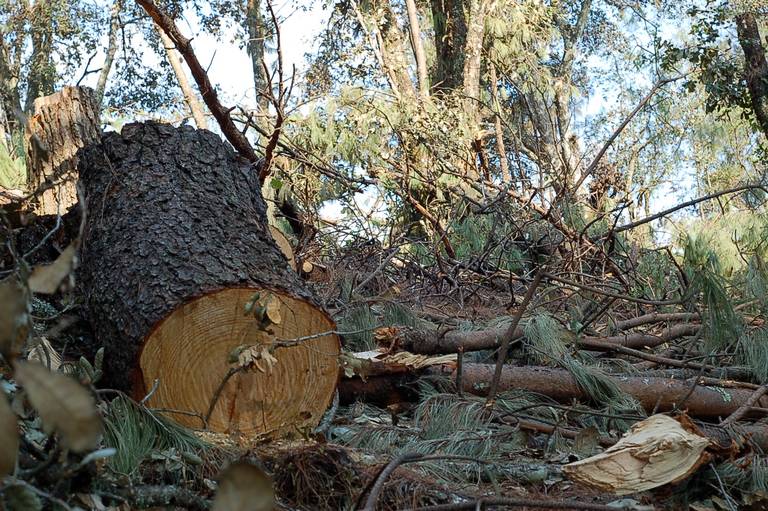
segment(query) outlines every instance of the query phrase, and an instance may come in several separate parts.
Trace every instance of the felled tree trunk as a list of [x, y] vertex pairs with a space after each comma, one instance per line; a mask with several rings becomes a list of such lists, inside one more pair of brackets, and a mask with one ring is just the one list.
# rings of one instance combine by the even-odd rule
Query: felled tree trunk
[[[177, 128], [156, 123], [125, 125], [121, 134], [109, 133], [81, 154], [81, 180], [86, 194], [87, 216], [79, 273], [88, 318], [106, 351], [105, 362], [109, 384], [128, 390], [138, 399], [150, 392], [149, 406], [189, 413], [172, 415], [182, 424], [198, 428], [229, 368], [228, 355], [239, 345], [269, 344], [252, 314], [245, 315], [245, 305], [256, 293], [279, 300], [281, 320], [271, 328], [278, 339], [292, 339], [335, 330], [333, 320], [315, 303], [270, 236], [257, 174], [213, 133], [188, 127]], [[334, 333], [275, 350], [275, 367], [236, 373], [223, 389], [207, 425], [212, 430], [250, 434], [287, 431], [318, 423], [334, 392], [338, 373], [339, 339]]]
[[[493, 349], [498, 348], [506, 331], [506, 326], [472, 331], [465, 331], [443, 327], [436, 329], [421, 329], [399, 326], [379, 329], [376, 334], [377, 341], [384, 346], [395, 345], [401, 349], [412, 353], [429, 355], [474, 351]], [[602, 337], [585, 336], [580, 339], [580, 346], [585, 349], [600, 351], [606, 348], [591, 343], [613, 344], [634, 349], [657, 346], [678, 338], [695, 334], [701, 326], [695, 323], [685, 323], [670, 326], [657, 335], [634, 332]], [[524, 336], [523, 328], [519, 327], [514, 332], [513, 339], [518, 339]]]
[[34, 114], [29, 118], [25, 136], [27, 159], [27, 185], [29, 190], [37, 190], [43, 187], [49, 187], [37, 197], [36, 210], [38, 214], [64, 214], [77, 200], [76, 184], [78, 159], [77, 151], [100, 138], [99, 109], [95, 93], [92, 89], [83, 87], [64, 87], [61, 91], [51, 95], [39, 98], [34, 101]]
[[[753, 394], [753, 390], [712, 387], [701, 385], [694, 386], [691, 381], [654, 377], [636, 376], [632, 377], [616, 376], [611, 378], [622, 391], [636, 399], [648, 411], [656, 410], [660, 412], [668, 411], [676, 408], [687, 411], [691, 416], [704, 417], [726, 417], [745, 404]], [[517, 367], [505, 364], [499, 383], [499, 391], [518, 389], [541, 394], [562, 402], [567, 402], [576, 399], [584, 399], [588, 397], [580, 388], [571, 374], [566, 370], [543, 367]], [[487, 394], [489, 383], [493, 377], [495, 366], [491, 364], [464, 364], [461, 383], [462, 388], [465, 392], [481, 395]], [[431, 374], [450, 374], [455, 379], [455, 372], [452, 367], [445, 365], [428, 368]], [[764, 397], [756, 406], [763, 407], [768, 406], [768, 397]]]

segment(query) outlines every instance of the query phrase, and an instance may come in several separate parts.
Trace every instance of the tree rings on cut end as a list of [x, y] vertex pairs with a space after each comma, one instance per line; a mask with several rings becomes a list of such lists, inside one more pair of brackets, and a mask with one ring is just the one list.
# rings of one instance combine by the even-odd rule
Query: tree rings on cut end
[[[156, 379], [159, 383], [147, 402], [148, 407], [179, 412], [165, 412], [176, 421], [191, 428], [200, 428], [214, 395], [230, 368], [237, 367], [227, 359], [237, 346], [258, 344], [263, 337], [252, 314], [245, 315], [245, 306], [257, 292], [270, 295], [280, 303], [280, 324], [270, 326], [277, 339], [289, 340], [335, 330], [335, 325], [327, 315], [307, 302], [272, 290], [231, 288], [205, 295], [183, 305], [162, 320], [146, 339], [140, 358], [144, 389], [152, 389]], [[337, 383], [340, 343], [337, 335], [330, 334], [301, 342], [295, 346], [278, 348], [272, 353], [278, 362], [263, 372], [257, 369], [241, 371], [231, 377], [221, 392], [208, 424], [211, 431], [248, 435], [279, 434], [318, 424], [331, 400]]]

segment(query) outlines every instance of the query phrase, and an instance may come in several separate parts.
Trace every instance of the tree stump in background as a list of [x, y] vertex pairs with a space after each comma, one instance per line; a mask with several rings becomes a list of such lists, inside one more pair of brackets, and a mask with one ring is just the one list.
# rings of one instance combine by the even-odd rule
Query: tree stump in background
[[[213, 133], [188, 127], [177, 128], [156, 123], [125, 125], [121, 134], [110, 133], [81, 153], [80, 171], [87, 202], [87, 221], [82, 246], [78, 280], [84, 295], [86, 314], [105, 349], [105, 376], [109, 385], [128, 390], [139, 400], [158, 383], [147, 404], [152, 407], [205, 415], [213, 397], [232, 364], [227, 360], [235, 347], [265, 342], [252, 315], [245, 315], [245, 304], [258, 292], [278, 300], [282, 320], [273, 327], [276, 338], [292, 339], [335, 330], [333, 320], [317, 305], [272, 239], [257, 174]], [[208, 425], [213, 431], [251, 433], [283, 432], [318, 423], [336, 388], [340, 342], [334, 333], [275, 350], [276, 363], [270, 372], [251, 370], [232, 376], [219, 397]], [[201, 427], [199, 417], [174, 413], [174, 420], [191, 427]]]
[[78, 158], [76, 157], [78, 150], [98, 140], [101, 133], [99, 122], [99, 111], [94, 90], [84, 87], [64, 87], [61, 91], [46, 97], [37, 98], [34, 102], [34, 114], [29, 118], [25, 134], [27, 161], [27, 186], [29, 191], [34, 191], [43, 186], [52, 186], [38, 196], [35, 209], [38, 214], [63, 214], [78, 201], [76, 187]]

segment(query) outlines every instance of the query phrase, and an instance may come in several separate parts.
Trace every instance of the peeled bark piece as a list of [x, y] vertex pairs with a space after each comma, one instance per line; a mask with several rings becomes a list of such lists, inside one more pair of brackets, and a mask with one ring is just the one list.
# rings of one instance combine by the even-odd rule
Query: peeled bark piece
[[78, 150], [98, 140], [100, 135], [99, 116], [99, 108], [95, 93], [92, 89], [84, 87], [64, 87], [61, 91], [51, 95], [39, 98], [34, 101], [34, 114], [29, 119], [25, 135], [28, 172], [28, 189], [34, 190], [48, 183], [58, 183], [38, 196], [37, 214], [63, 214], [78, 200], [75, 184], [77, 178]]
[[655, 415], [633, 425], [629, 431], [616, 444], [600, 454], [564, 466], [563, 471], [569, 478], [600, 490], [623, 495], [644, 491], [670, 483], [681, 481], [689, 476], [702, 464], [709, 460], [710, 456], [705, 450], [711, 443], [709, 439], [687, 430], [676, 419], [663, 415]]
[[[215, 392], [230, 367], [228, 356], [236, 346], [254, 344], [260, 339], [253, 315], [245, 316], [245, 305], [257, 291], [279, 300], [281, 323], [272, 326], [276, 338], [291, 339], [335, 330], [333, 320], [316, 304], [270, 236], [258, 175], [212, 132], [152, 123], [125, 125], [121, 133], [104, 133], [100, 143], [90, 147], [81, 155], [81, 178], [87, 201], [87, 222], [82, 243], [79, 277], [86, 313], [105, 352], [105, 384], [130, 391], [139, 400], [159, 381], [147, 404], [153, 407], [205, 414]], [[269, 374], [258, 371], [239, 372], [227, 382], [207, 426], [213, 430], [248, 434], [290, 431], [306, 425], [316, 425], [332, 399], [338, 375], [337, 359], [340, 349], [338, 336], [332, 334], [274, 350], [278, 362]], [[201, 427], [200, 417], [172, 414], [178, 422], [191, 427]]]

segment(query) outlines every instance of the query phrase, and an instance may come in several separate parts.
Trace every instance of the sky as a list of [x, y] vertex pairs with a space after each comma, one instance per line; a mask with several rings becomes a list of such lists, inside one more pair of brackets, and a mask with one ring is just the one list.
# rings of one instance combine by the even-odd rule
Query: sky
[[[225, 99], [242, 104], [255, 105], [255, 96], [251, 61], [245, 49], [226, 40], [220, 41], [203, 32], [196, 34], [193, 45], [200, 61], [204, 63], [210, 62], [209, 77], [220, 87]], [[297, 76], [306, 66], [305, 54], [315, 49], [315, 44], [328, 18], [328, 11], [322, 9], [318, 1], [306, 2], [288, 0], [275, 2], [275, 11], [280, 22], [283, 59], [287, 75], [293, 66], [297, 67]], [[276, 55], [267, 55], [268, 62], [273, 63]]]
[[[192, 37], [192, 45], [199, 59], [208, 69], [209, 78], [219, 88], [221, 101], [225, 106], [236, 104], [254, 108], [256, 98], [254, 89], [251, 62], [246, 50], [235, 41], [235, 29], [218, 40], [190, 23], [196, 16], [190, 15], [179, 26], [185, 35]], [[286, 72], [296, 65], [298, 77], [307, 65], [305, 55], [315, 50], [321, 32], [327, 23], [329, 12], [322, 8], [323, 1], [303, 2], [299, 0], [275, 0], [275, 10], [281, 26], [282, 49]], [[588, 118], [616, 104], [618, 94], [616, 90], [597, 89], [584, 98], [575, 123], [582, 124]], [[655, 211], [671, 207], [678, 199], [675, 194], [662, 192], [653, 203]], [[330, 220], [337, 220], [341, 214], [341, 205], [337, 202], [330, 202], [321, 209], [321, 215]], [[364, 193], [357, 196], [358, 205], [365, 210], [376, 201], [373, 193]], [[602, 62], [592, 60], [589, 65], [595, 69], [600, 69]], [[85, 84], [95, 86], [96, 75], [91, 75]], [[665, 35], [670, 35], [678, 27], [664, 27]], [[158, 59], [154, 52], [146, 51], [147, 58]], [[272, 54], [266, 57], [273, 62], [276, 56]], [[638, 77], [647, 82], [647, 77]]]

